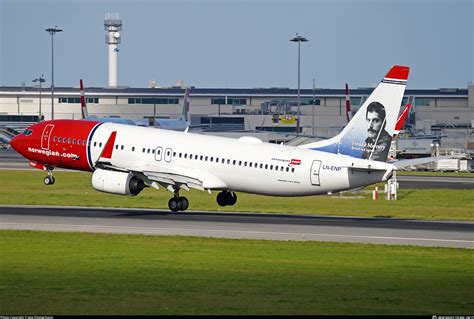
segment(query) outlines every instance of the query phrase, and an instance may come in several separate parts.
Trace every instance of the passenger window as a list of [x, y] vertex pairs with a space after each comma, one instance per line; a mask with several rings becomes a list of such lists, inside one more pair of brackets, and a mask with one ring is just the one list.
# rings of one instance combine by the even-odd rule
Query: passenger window
[[93, 146], [96, 147], [97, 143], [98, 142], [94, 142]]
[[236, 165], [236, 160], [233, 160], [233, 165]]
[[242, 161], [239, 161], [238, 164], [240, 167], [242, 165]]
[[134, 152], [135, 148], [136, 147], [132, 147], [132, 152]]
[[270, 170], [273, 170], [273, 165], [270, 165]]
[[213, 162], [213, 157], [210, 157], [210, 161]]
[[293, 173], [295, 170], [294, 166], [291, 170]]
[[208, 156], [205, 156], [205, 161], [208, 161]]
[[99, 147], [102, 147], [102, 142], [100, 142], [99, 145]]
[[203, 156], [201, 154], [200, 159], [201, 160], [203, 160]]
[[225, 159], [223, 157], [221, 163], [224, 164], [225, 163]]
[[286, 172], [289, 172], [289, 167], [286, 167]]
[[153, 148], [152, 150], [152, 154], [155, 154], [155, 150]]
[[182, 156], [182, 153], [179, 153], [179, 158], [183, 157]]
[[244, 164], [245, 168], [247, 166], [247, 162], [245, 160]]
[[71, 141], [71, 138], [68, 138], [68, 142], [70, 145]]
[[230, 159], [227, 159], [227, 164], [230, 164], [231, 160], [230, 162]]
[[115, 149], [118, 149], [118, 145], [115, 145]]
[[145, 148], [144, 149], [143, 147], [142, 152], [145, 153]]
[[260, 169], [264, 168], [263, 167], [263, 164], [261, 162], [260, 164]]
[[56, 137], [53, 137], [53, 141], [56, 142]]
[[268, 164], [265, 164], [265, 169], [268, 169]]
[[150, 149], [147, 149], [147, 153], [149, 154], [150, 153]]
[[176, 157], [176, 152], [173, 152], [173, 157]]
[[124, 145], [122, 145], [121, 148], [121, 150], [124, 150]]

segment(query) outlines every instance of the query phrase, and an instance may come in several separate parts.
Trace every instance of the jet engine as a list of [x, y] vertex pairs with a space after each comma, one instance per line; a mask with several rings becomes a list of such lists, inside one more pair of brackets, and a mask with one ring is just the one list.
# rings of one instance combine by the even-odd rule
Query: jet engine
[[92, 185], [94, 189], [103, 192], [115, 194], [135, 196], [141, 192], [145, 186], [144, 182], [138, 178], [132, 173], [123, 172], [100, 169], [94, 171], [92, 178]]

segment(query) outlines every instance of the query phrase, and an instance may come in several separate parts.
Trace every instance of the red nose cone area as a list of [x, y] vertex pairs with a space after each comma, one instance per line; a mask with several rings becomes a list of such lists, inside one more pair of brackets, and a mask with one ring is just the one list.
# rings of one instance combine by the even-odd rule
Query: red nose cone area
[[15, 136], [10, 142], [11, 147], [15, 150], [18, 151], [19, 143], [19, 137], [17, 136]]

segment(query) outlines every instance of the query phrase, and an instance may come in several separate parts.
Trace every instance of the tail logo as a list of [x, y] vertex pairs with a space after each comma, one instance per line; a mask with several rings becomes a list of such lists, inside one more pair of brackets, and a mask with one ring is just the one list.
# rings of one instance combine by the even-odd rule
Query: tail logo
[[373, 102], [368, 105], [366, 113], [367, 131], [367, 137], [365, 141], [364, 150], [362, 154], [362, 158], [366, 159], [383, 161], [387, 158], [388, 152], [390, 148], [392, 137], [386, 130], [386, 115], [385, 108], [380, 102]]

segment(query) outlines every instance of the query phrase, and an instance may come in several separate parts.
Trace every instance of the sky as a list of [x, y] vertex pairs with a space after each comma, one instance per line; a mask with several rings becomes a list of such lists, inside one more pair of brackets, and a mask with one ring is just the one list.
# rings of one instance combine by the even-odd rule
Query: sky
[[172, 86], [182, 79], [186, 85], [205, 88], [236, 88], [281, 87], [298, 88], [298, 44], [288, 41], [298, 33], [310, 41], [301, 44], [301, 88], [312, 88], [314, 78], [317, 88], [342, 88], [347, 81], [352, 88], [375, 86], [393, 64], [407, 65], [412, 68], [407, 88], [466, 88], [474, 79], [474, 0], [468, 0], [253, 0], [0, 0], [0, 86], [32, 85], [31, 80], [43, 74], [48, 86], [51, 78], [51, 37], [44, 29], [57, 26], [65, 31], [54, 35], [55, 69], [55, 86], [77, 86], [80, 78], [84, 79], [86, 86], [107, 87], [107, 47], [105, 43], [104, 16], [106, 12], [118, 12], [123, 21], [122, 38], [118, 60], [118, 84], [122, 86], [147, 87], [150, 79], [162, 86]]

